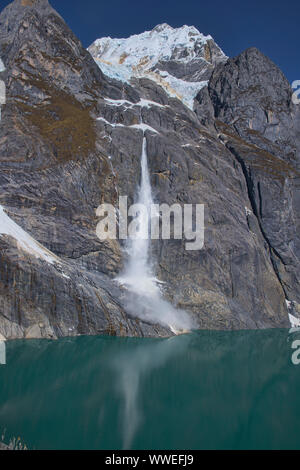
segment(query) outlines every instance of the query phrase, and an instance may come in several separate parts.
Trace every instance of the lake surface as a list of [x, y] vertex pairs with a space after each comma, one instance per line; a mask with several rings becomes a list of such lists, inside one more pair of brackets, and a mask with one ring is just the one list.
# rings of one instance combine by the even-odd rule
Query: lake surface
[[0, 365], [0, 432], [6, 428], [6, 437], [19, 437], [31, 449], [185, 449], [300, 449], [300, 367], [292, 357], [296, 340], [300, 340], [300, 331], [269, 330], [242, 332], [200, 332], [168, 339], [128, 339], [109, 337], [81, 337], [56, 341], [34, 340], [7, 342], [6, 347], [7, 365]]

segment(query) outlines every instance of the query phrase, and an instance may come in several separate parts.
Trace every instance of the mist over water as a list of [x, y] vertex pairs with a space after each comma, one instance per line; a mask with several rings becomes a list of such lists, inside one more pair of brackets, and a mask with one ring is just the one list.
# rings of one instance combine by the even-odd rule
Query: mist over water
[[[141, 160], [141, 180], [137, 197], [137, 203], [140, 207], [136, 219], [136, 231], [133, 233], [129, 233], [129, 239], [127, 248], [128, 260], [124, 272], [118, 279], [119, 282], [128, 288], [129, 292], [127, 305], [127, 309], [129, 313], [140, 318], [145, 321], [153, 323], [159, 323], [170, 328], [175, 333], [179, 333], [184, 331], [188, 331], [193, 327], [192, 320], [185, 311], [175, 308], [167, 301], [163, 299], [160, 282], [156, 279], [151, 258], [151, 238], [150, 233], [151, 207], [154, 203], [152, 194], [147, 157], [147, 141], [144, 135], [143, 142]], [[157, 213], [154, 217], [160, 217]]]

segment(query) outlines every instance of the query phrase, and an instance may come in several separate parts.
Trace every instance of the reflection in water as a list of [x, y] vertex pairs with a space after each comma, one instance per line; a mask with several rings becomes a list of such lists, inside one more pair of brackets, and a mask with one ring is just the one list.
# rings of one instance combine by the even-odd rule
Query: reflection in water
[[173, 337], [157, 341], [149, 342], [149, 344], [139, 345], [122, 355], [114, 358], [112, 364], [116, 372], [117, 388], [123, 399], [124, 407], [121, 419], [122, 419], [123, 449], [130, 449], [134, 437], [141, 422], [143, 417], [140, 405], [139, 393], [141, 380], [155, 369], [159, 368], [164, 365], [170, 360], [181, 354], [186, 350], [190, 340], [190, 335], [183, 335], [178, 337]]
[[291, 359], [293, 342], [300, 339], [296, 333], [285, 330], [225, 332], [202, 331], [165, 340], [134, 338], [84, 337], [54, 341], [16, 341], [7, 343], [7, 364], [0, 367], [0, 430], [6, 428], [7, 439], [19, 435], [30, 449], [104, 449], [117, 450], [121, 448], [142, 449], [300, 449], [299, 425], [300, 407], [300, 365], [294, 365]]
[[5, 341], [1, 341], [0, 339], [0, 365], [5, 365], [6, 363], [6, 346]]

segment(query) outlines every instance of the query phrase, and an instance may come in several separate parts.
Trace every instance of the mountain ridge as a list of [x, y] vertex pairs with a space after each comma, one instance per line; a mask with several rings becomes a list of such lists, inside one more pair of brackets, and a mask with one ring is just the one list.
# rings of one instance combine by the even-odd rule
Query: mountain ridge
[[183, 26], [179, 28], [173, 28], [165, 23], [156, 26], [150, 31], [124, 38], [113, 39], [109, 37], [97, 39], [88, 49], [104, 74], [122, 81], [128, 83], [135, 77], [144, 77], [154, 81], [164, 88], [169, 94], [182, 100], [186, 105], [192, 109], [195, 96], [206, 85], [214, 67], [218, 62], [226, 61], [227, 57], [215, 42], [211, 36], [205, 36], [193, 26]]
[[[96, 209], [103, 202], [118, 205], [118, 195], [128, 195], [129, 203], [134, 201], [140, 177], [140, 160], [144, 132], [146, 137], [149, 168], [154, 199], [158, 202], [186, 204], [205, 203], [205, 248], [198, 252], [186, 252], [182, 240], [160, 240], [153, 242], [152, 251], [156, 276], [162, 282], [164, 297], [175, 306], [188, 312], [200, 329], [231, 329], [289, 327], [289, 314], [296, 318], [300, 316], [299, 269], [300, 246], [299, 193], [298, 108], [290, 102], [291, 90], [279, 69], [260, 53], [242, 53], [238, 57], [214, 64], [208, 71], [207, 83], [196, 95], [190, 108], [149, 76], [133, 76], [128, 83], [105, 75], [66, 24], [45, 0], [24, 7], [16, 0], [0, 14], [0, 49], [6, 70], [3, 74], [7, 88], [7, 99], [0, 128], [0, 197], [1, 213], [10, 229], [0, 233], [0, 332], [6, 339], [39, 337], [52, 338], [82, 334], [106, 334], [124, 336], [172, 336], [172, 331], [162, 325], [143, 322], [126, 310], [127, 293], [114, 280], [121, 270], [126, 256], [122, 244], [113, 240], [102, 242], [96, 237]], [[158, 64], [162, 68], [173, 67], [168, 73], [180, 73], [172, 61]], [[26, 239], [42, 257], [26, 250]], [[276, 87], [270, 83], [268, 69], [277, 81]], [[57, 262], [48, 263], [49, 252]], [[204, 70], [199, 67], [199, 76], [203, 77]]]

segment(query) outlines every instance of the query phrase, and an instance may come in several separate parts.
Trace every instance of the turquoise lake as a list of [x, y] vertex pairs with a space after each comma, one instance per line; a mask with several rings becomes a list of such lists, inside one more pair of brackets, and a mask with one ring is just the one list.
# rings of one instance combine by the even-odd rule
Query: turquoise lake
[[277, 330], [226, 332], [201, 331], [168, 339], [135, 339], [108, 337], [81, 337], [56, 341], [38, 340], [6, 342], [6, 365], [0, 365], [0, 432], [6, 430], [6, 439], [19, 436], [29, 449], [171, 449], [185, 450], [202, 449], [300, 449], [300, 367], [295, 360], [295, 341], [300, 340], [300, 331]]

